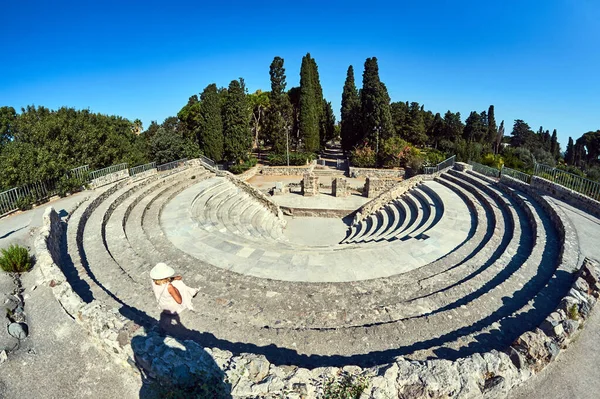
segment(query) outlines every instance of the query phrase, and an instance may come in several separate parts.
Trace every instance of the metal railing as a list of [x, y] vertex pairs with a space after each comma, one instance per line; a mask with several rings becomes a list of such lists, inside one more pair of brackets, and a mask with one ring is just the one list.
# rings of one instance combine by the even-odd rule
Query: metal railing
[[450, 167], [454, 166], [456, 157], [455, 154], [447, 159], [439, 163], [435, 166], [428, 167], [424, 167], [424, 174], [433, 174]]
[[82, 182], [86, 182], [88, 178], [89, 172], [89, 165], [85, 165], [72, 169], [68, 174], [69, 177], [73, 177], [82, 181]]
[[509, 176], [516, 179], [526, 183], [529, 184], [531, 183], [531, 175], [526, 173], [509, 168], [503, 166], [500, 172], [502, 177], [502, 175], [504, 175]]
[[129, 174], [130, 176], [134, 176], [136, 175], [147, 171], [156, 168], [156, 164], [157, 163], [154, 162], [142, 165], [141, 165], [131, 168], [130, 167]]
[[500, 178], [500, 170], [495, 168], [480, 164], [476, 162], [470, 161], [469, 162], [469, 163], [472, 167], [475, 172], [482, 174], [486, 176], [497, 178]]
[[170, 170], [175, 169], [181, 166], [184, 166], [187, 161], [187, 157], [182, 159], [178, 160], [167, 163], [156, 167], [158, 172], [162, 172]]
[[200, 154], [199, 158], [202, 162], [213, 168], [216, 168], [217, 166], [215, 162], [211, 159], [205, 156], [201, 155]]
[[595, 181], [590, 180], [572, 173], [545, 165], [536, 163], [534, 171], [534, 175], [546, 179], [580, 193], [596, 200], [600, 200], [600, 183]]
[[122, 164], [115, 165], [105, 168], [90, 172], [89, 174], [89, 178], [90, 180], [94, 180], [100, 177], [101, 177], [127, 169], [128, 165], [127, 163], [120, 163]]

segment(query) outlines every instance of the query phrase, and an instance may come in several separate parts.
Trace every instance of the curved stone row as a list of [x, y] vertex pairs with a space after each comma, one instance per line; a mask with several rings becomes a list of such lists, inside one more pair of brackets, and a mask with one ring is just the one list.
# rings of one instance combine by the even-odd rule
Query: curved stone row
[[[514, 344], [504, 347], [502, 352], [492, 350], [462, 358], [456, 361], [432, 360], [426, 362], [410, 361], [400, 358], [374, 368], [340, 367], [352, 362], [344, 362], [338, 367], [323, 367], [312, 370], [295, 367], [278, 367], [263, 356], [224, 350], [221, 345], [217, 348], [198, 345], [198, 341], [185, 341], [181, 335], [177, 340], [161, 337], [153, 331], [143, 333], [124, 318], [115, 314], [98, 301], [85, 305], [76, 297], [59, 273], [53, 259], [57, 259], [57, 242], [60, 236], [59, 219], [55, 212], [45, 213], [43, 228], [35, 243], [41, 270], [64, 309], [86, 328], [102, 347], [126, 364], [136, 364], [152, 376], [174, 381], [197, 374], [216, 373], [219, 379], [225, 373], [230, 384], [233, 397], [246, 397], [266, 394], [317, 395], [317, 381], [335, 377], [340, 373], [362, 374], [368, 376], [370, 383], [365, 395], [376, 398], [399, 397], [425, 398], [430, 397], [482, 397], [495, 398], [506, 397], [508, 390], [542, 369], [573, 339], [583, 320], [587, 318], [598, 297], [598, 265], [586, 261], [571, 289], [552, 313], [541, 323], [540, 328], [521, 334]], [[561, 236], [567, 244], [563, 248], [566, 261], [561, 262], [559, 269], [573, 268], [577, 255], [573, 229], [568, 223], [562, 224], [564, 213], [543, 201], [541, 206], [551, 213]], [[579, 316], [579, 321], [566, 316], [573, 308]], [[504, 184], [519, 187], [518, 183], [508, 181]], [[214, 361], [219, 370], [207, 366]], [[541, 200], [540, 196], [529, 194], [536, 200]], [[180, 348], [185, 350], [175, 352], [170, 348]]]
[[[222, 253], [235, 251], [235, 245], [261, 242], [242, 233], [241, 227], [253, 236], [257, 206], [248, 199], [235, 201], [243, 192], [201, 197], [201, 192], [219, 180], [205, 171], [193, 170], [174, 175], [167, 181], [149, 180], [127, 185], [117, 184], [98, 194], [73, 214], [67, 234], [68, 242], [79, 241], [78, 252], [69, 251], [81, 267], [76, 270], [81, 280], [87, 282], [94, 297], [119, 306], [125, 304], [153, 316], [157, 315], [147, 276], [148, 269], [159, 260], [170, 263], [183, 273], [188, 283], [201, 287], [197, 313], [185, 315], [182, 321], [191, 330], [205, 332], [224, 342], [243, 342], [259, 354], [272, 344], [281, 350], [279, 362], [286, 356], [302, 362], [323, 361], [322, 356], [331, 356], [332, 363], [340, 356], [359, 362], [383, 362], [394, 356], [431, 357], [453, 357], [504, 344], [535, 324], [535, 309], [556, 304], [556, 294], [564, 291], [565, 278], [554, 276], [563, 246], [549, 210], [537, 198], [499, 186], [465, 173], [453, 172], [442, 175], [435, 184], [418, 187], [424, 196], [435, 187], [444, 207], [444, 214], [430, 229], [431, 234], [452, 212], [443, 196], [451, 192], [469, 208], [467, 239], [444, 256], [421, 267], [384, 278], [344, 283], [314, 283], [270, 280], [227, 270], [212, 264], [223, 261]], [[172, 243], [169, 208], [183, 197], [188, 197], [185, 218], [196, 222], [210, 221], [212, 227], [181, 231], [181, 235], [202, 242], [204, 259], [195, 258]], [[369, 269], [373, 262], [368, 248], [400, 248], [413, 240], [386, 243], [375, 240], [361, 244], [340, 245], [344, 250], [304, 248], [310, 255], [328, 253], [356, 258]], [[263, 229], [263, 255], [279, 246], [291, 254], [290, 262], [301, 249], [272, 235], [275, 225]], [[206, 212], [198, 201], [215, 204], [217, 213]], [[389, 261], [401, 261], [404, 254], [401, 249]], [[242, 222], [236, 223], [231, 216], [237, 208]], [[210, 254], [205, 249], [221, 246], [224, 250]], [[284, 269], [287, 259], [273, 261]], [[209, 177], [199, 183], [190, 176]], [[443, 183], [447, 192], [438, 187]]]

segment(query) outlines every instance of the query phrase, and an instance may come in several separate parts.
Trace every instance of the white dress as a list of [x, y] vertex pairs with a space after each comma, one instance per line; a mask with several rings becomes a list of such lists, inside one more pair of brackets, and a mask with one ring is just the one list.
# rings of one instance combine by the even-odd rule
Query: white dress
[[168, 291], [168, 283], [158, 285], [152, 282], [153, 289], [156, 297], [159, 309], [167, 311], [171, 313], [180, 313], [186, 309], [194, 310], [192, 303], [192, 298], [197, 294], [198, 290], [187, 286], [182, 280], [174, 280], [171, 284], [180, 292], [182, 299], [182, 303], [178, 304]]

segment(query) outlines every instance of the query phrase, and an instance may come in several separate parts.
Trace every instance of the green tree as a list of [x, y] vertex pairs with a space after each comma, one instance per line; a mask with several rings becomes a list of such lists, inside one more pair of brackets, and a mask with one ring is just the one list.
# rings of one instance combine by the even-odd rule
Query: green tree
[[[391, 115], [390, 104], [390, 99], [386, 87], [380, 80], [377, 59], [375, 57], [366, 59], [363, 74], [363, 86], [361, 92], [361, 116], [363, 132], [361, 136], [368, 141], [370, 146], [377, 149], [381, 152], [379, 148], [379, 141], [392, 137], [394, 133], [394, 128]], [[379, 154], [377, 154], [379, 163]]]
[[517, 119], [513, 126], [513, 130], [511, 133], [511, 140], [510, 144], [514, 147], [523, 147], [528, 149], [532, 148], [532, 147], [535, 142], [535, 135], [527, 123], [526, 124], [523, 120]]
[[11, 141], [14, 135], [15, 124], [17, 119], [17, 115], [15, 109], [12, 107], [4, 106], [0, 108], [0, 152], [4, 145]]
[[494, 149], [496, 154], [500, 154], [499, 153], [501, 149], [501, 144], [504, 138], [505, 129], [504, 124], [504, 120], [502, 120], [495, 139], [494, 144]]
[[341, 109], [341, 136], [342, 148], [345, 150], [350, 150], [357, 144], [361, 134], [360, 117], [360, 100], [355, 83], [354, 71], [352, 65], [350, 65], [347, 71], [347, 75], [342, 94]]
[[224, 144], [224, 139], [222, 115], [221, 97], [215, 83], [206, 86], [201, 95], [201, 102], [199, 103], [198, 122], [195, 132], [196, 139], [203, 154], [209, 158], [218, 161], [223, 160]]
[[187, 157], [186, 156], [186, 140], [180, 132], [160, 126], [152, 139], [150, 147], [150, 155], [152, 160], [158, 164], [162, 164]]
[[320, 147], [320, 117], [322, 110], [322, 105], [316, 101], [317, 98], [313, 64], [309, 53], [302, 60], [300, 75], [300, 96], [299, 100], [300, 104], [299, 113], [299, 127], [302, 138], [305, 151], [310, 152], [317, 152]]
[[574, 151], [574, 143], [572, 137], [569, 137], [567, 146], [565, 154], [565, 162], [569, 165], [574, 165], [575, 156]]
[[412, 102], [409, 107], [407, 122], [404, 129], [404, 138], [411, 143], [415, 145], [422, 146], [427, 142], [427, 138], [423, 110], [421, 106], [416, 102]]
[[465, 126], [463, 130], [463, 138], [468, 142], [482, 142], [487, 136], [487, 115], [484, 110], [482, 114], [472, 111], [468, 117], [465, 122]]
[[335, 135], [335, 117], [332, 106], [331, 102], [325, 102], [324, 117], [323, 116], [324, 122], [324, 130], [325, 132], [323, 136], [323, 141], [322, 146], [324, 146], [326, 142], [330, 141], [330, 140], [334, 139]]
[[444, 117], [444, 133], [443, 135], [446, 140], [454, 142], [461, 137], [463, 132], [464, 126], [461, 120], [460, 112], [454, 113], [447, 111]]
[[224, 159], [230, 162], [239, 163], [248, 159], [248, 155], [252, 146], [252, 135], [249, 124], [250, 119], [249, 108], [246, 97], [244, 80], [241, 78], [238, 80], [233, 80], [229, 85], [225, 103], [223, 107], [223, 117], [224, 153]]
[[181, 132], [186, 139], [191, 140], [197, 140], [197, 133], [200, 121], [200, 103], [197, 95], [189, 96], [188, 103], [178, 112], [177, 116], [180, 122]]
[[488, 111], [487, 116], [488, 120], [487, 129], [487, 142], [490, 143], [495, 143], [498, 133], [498, 129], [495, 118], [495, 110], [494, 105], [490, 105]]
[[440, 141], [443, 140], [444, 134], [444, 121], [441, 116], [440, 113], [436, 113], [430, 126], [427, 132], [427, 135], [430, 141], [433, 143], [433, 147], [437, 149]]
[[550, 145], [550, 151], [553, 155], [556, 160], [560, 157], [560, 145], [558, 142], [557, 135], [557, 131], [555, 128], [551, 136]]
[[266, 130], [272, 144], [274, 152], [279, 153], [284, 153], [287, 149], [290, 132], [291, 122], [291, 106], [288, 95], [286, 93], [286, 78], [283, 59], [279, 57], [275, 57], [270, 66], [271, 90], [269, 94], [269, 108], [266, 117]]
[[269, 98], [270, 92], [264, 92], [259, 89], [254, 93], [248, 95], [248, 101], [251, 109], [252, 127], [254, 139], [253, 148], [258, 148], [260, 139], [265, 140], [262, 134], [265, 123], [265, 115], [268, 111], [270, 100]]

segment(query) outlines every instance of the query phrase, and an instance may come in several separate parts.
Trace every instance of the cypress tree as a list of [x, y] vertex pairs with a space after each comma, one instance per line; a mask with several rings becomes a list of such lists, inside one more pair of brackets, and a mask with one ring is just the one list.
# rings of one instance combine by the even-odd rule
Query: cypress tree
[[356, 145], [360, 134], [360, 100], [355, 83], [354, 73], [352, 65], [350, 65], [347, 71], [347, 75], [342, 94], [341, 109], [341, 134], [342, 148], [345, 150], [349, 150]]
[[314, 70], [313, 64], [308, 53], [302, 60], [300, 74], [299, 123], [300, 135], [302, 136], [304, 147], [307, 152], [315, 152], [319, 150], [320, 144], [320, 137], [319, 133], [320, 127], [320, 114], [322, 111], [322, 105], [316, 102]]
[[560, 156], [560, 146], [557, 139], [557, 131], [558, 130], [554, 129], [551, 137], [550, 144], [550, 151], [555, 158], [557, 160]]
[[488, 111], [487, 115], [488, 119], [487, 130], [487, 142], [490, 143], [495, 143], [497, 136], [498, 132], [498, 128], [496, 124], [495, 117], [495, 110], [494, 105], [490, 105]]
[[572, 137], [570, 137], [569, 136], [568, 143], [565, 154], [565, 162], [569, 165], [573, 165], [575, 162], [575, 152], [574, 145]]
[[495, 152], [497, 155], [500, 151], [501, 144], [504, 137], [505, 128], [504, 125], [504, 120], [502, 120], [495, 139]]
[[269, 96], [270, 107], [267, 114], [267, 135], [273, 145], [273, 150], [277, 153], [284, 153], [286, 150], [286, 137], [289, 141], [289, 130], [291, 123], [291, 105], [286, 90], [286, 78], [283, 59], [279, 57], [275, 57], [270, 67], [271, 89]]
[[328, 123], [326, 113], [327, 113], [326, 108], [327, 105], [325, 99], [323, 98], [323, 94], [319, 76], [318, 67], [314, 58], [311, 58], [309, 53], [306, 54], [309, 58], [312, 72], [311, 75], [313, 80], [313, 84], [315, 100], [315, 104], [317, 108], [318, 119], [319, 123], [319, 134], [321, 147], [325, 147], [324, 146], [327, 140], [326, 138], [327, 134], [327, 125]]
[[375, 57], [366, 59], [363, 77], [363, 86], [360, 94], [361, 102], [362, 138], [367, 140], [372, 148], [379, 147], [380, 154], [383, 147], [381, 141], [392, 136], [394, 131], [390, 108], [390, 99], [385, 86], [380, 80], [378, 68], [377, 59]]
[[332, 106], [331, 102], [324, 101], [324, 106], [324, 118], [323, 116], [324, 121], [323, 125], [324, 129], [324, 133], [322, 141], [322, 146], [324, 146], [326, 142], [332, 140], [335, 135], [335, 117]]
[[223, 122], [224, 150], [224, 159], [231, 162], [239, 162], [248, 159], [248, 154], [252, 146], [252, 135], [250, 127], [250, 120], [249, 109], [246, 97], [244, 80], [241, 78], [238, 80], [233, 80], [229, 85], [222, 114]]
[[223, 125], [221, 113], [221, 99], [216, 84], [213, 83], [207, 86], [204, 90], [201, 95], [199, 124], [196, 135], [201, 149], [206, 156], [216, 161], [223, 160]]

